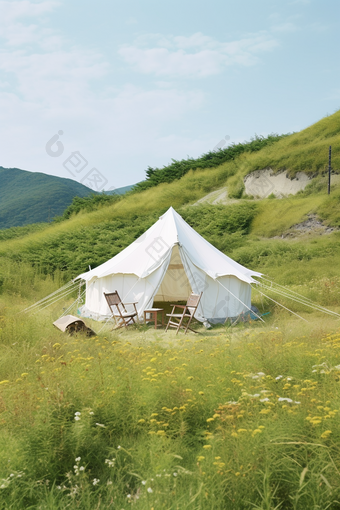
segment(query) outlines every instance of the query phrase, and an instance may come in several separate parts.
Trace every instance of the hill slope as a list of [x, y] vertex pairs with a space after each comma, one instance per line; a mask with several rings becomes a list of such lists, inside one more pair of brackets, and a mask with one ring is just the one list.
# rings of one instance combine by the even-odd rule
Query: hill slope
[[[328, 160], [328, 145], [333, 147], [333, 169], [340, 168], [340, 111], [303, 131], [284, 138], [254, 153], [246, 153], [217, 167], [190, 171], [181, 178], [169, 183], [163, 183], [140, 192], [120, 197], [113, 203], [91, 212], [81, 211], [64, 221], [37, 229], [29, 228], [4, 231], [0, 238], [0, 255], [31, 263], [37, 266], [46, 273], [51, 273], [57, 269], [64, 270], [69, 278], [87, 270], [89, 264], [93, 268], [116, 254], [138, 237], [172, 205], [201, 235], [223, 252], [252, 269], [269, 271], [283, 279], [284, 273], [280, 268], [280, 264], [286, 264], [287, 274], [295, 271], [309, 279], [317, 275], [329, 273], [330, 269], [337, 270], [339, 237], [337, 231], [318, 239], [300, 240], [285, 238], [281, 240], [270, 238], [284, 235], [292, 226], [307, 219], [310, 214], [316, 215], [328, 225], [340, 227], [340, 191], [338, 185], [334, 187], [331, 196], [327, 196], [327, 187], [322, 176]], [[231, 205], [188, 207], [210, 192], [224, 185], [236, 195], [242, 196], [243, 177], [249, 172], [270, 166], [276, 171], [284, 169], [293, 174], [298, 170], [302, 170], [300, 163], [308, 151], [314, 151], [315, 157], [304, 170], [317, 175], [301, 195], [280, 199], [266, 199], [262, 200], [238, 199]], [[325, 253], [333, 259], [328, 267], [319, 263]], [[290, 153], [294, 153], [295, 168], [282, 160], [290, 161]], [[312, 271], [306, 272], [307, 265]]]
[[61, 214], [72, 201], [75, 196], [85, 197], [93, 193], [92, 190], [81, 184], [70, 179], [57, 177], [40, 173], [34, 173], [14, 168], [8, 169], [0, 167], [0, 178], [1, 182], [0, 195], [0, 229], [5, 228], [49, 221], [54, 217]]

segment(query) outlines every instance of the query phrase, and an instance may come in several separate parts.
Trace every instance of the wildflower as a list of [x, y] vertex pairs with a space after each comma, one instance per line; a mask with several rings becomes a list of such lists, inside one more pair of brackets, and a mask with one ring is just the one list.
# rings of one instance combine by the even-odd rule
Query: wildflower
[[289, 398], [279, 397], [278, 400], [280, 402], [287, 401], [285, 402], [292, 403], [293, 401], [293, 400]]
[[144, 481], [140, 482], [144, 485], [146, 485], [146, 481]]
[[79, 412], [75, 412], [75, 416], [79, 416], [82, 414]]
[[262, 431], [259, 427], [258, 429], [255, 429], [252, 433], [253, 438], [256, 434], [262, 433]]
[[175, 471], [173, 474], [174, 477], [177, 477], [177, 473]]
[[81, 419], [80, 416], [75, 416], [74, 420], [75, 418], [75, 421], [79, 421]]
[[151, 487], [148, 487], [147, 490], [148, 493], [153, 493], [153, 491]]
[[89, 412], [90, 415], [94, 415], [94, 412], [92, 411]]
[[84, 466], [80, 466], [79, 471], [84, 471], [85, 469], [85, 467]]
[[269, 398], [265, 397], [267, 398], [260, 399], [260, 402], [268, 402], [269, 400]]
[[209, 449], [213, 446], [209, 445], [204, 445], [203, 448], [205, 449]]
[[204, 392], [203, 391], [199, 391], [199, 395], [203, 396], [204, 394]]
[[131, 494], [128, 494], [127, 497], [129, 500], [131, 498]]
[[283, 378], [283, 376], [281, 375], [278, 376], [274, 379], [277, 380], [277, 381]]
[[205, 457], [203, 456], [198, 456], [197, 461], [199, 462], [205, 459]]
[[321, 438], [326, 439], [328, 438], [331, 433], [332, 435], [332, 431], [331, 430], [327, 430], [325, 431], [321, 434]]
[[92, 483], [93, 483], [94, 486], [98, 484], [100, 481], [99, 479], [95, 478], [94, 478]]
[[98, 423], [96, 423], [96, 426], [103, 428], [106, 428], [106, 426], [102, 424]]
[[74, 460], [77, 462], [79, 462], [81, 459], [81, 457], [78, 457]]
[[117, 449], [121, 449], [121, 446], [118, 446]]

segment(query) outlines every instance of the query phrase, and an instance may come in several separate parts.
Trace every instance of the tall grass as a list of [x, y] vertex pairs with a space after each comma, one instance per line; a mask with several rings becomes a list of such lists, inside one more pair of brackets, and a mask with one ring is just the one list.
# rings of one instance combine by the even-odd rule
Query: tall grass
[[0, 508], [127, 508], [204, 509], [297, 508], [336, 508], [339, 499], [340, 429], [338, 414], [340, 409], [339, 378], [339, 357], [340, 333], [334, 333], [337, 324], [311, 315], [311, 323], [304, 325], [284, 314], [276, 314], [268, 325], [240, 326], [233, 330], [221, 327], [198, 335], [177, 336], [143, 327], [115, 333], [108, 331], [92, 339], [81, 336], [71, 338], [52, 328], [48, 311], [34, 317], [18, 314], [21, 301], [5, 309], [6, 295], [1, 299], [0, 410], [1, 437], [0, 460]]

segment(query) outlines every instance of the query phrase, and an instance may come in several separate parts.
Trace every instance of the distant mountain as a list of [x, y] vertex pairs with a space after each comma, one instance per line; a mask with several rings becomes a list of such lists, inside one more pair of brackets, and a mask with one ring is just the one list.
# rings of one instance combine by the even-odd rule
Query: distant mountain
[[15, 168], [6, 168], [0, 167], [0, 229], [40, 222], [47, 222], [51, 220], [56, 216], [61, 215], [65, 209], [69, 206], [75, 196], [84, 197], [94, 193], [91, 189], [73, 180], [44, 174], [26, 171]]
[[104, 193], [110, 195], [117, 194], [122, 195], [126, 193], [132, 189], [135, 185], [128, 185], [130, 186], [119, 187], [121, 188], [116, 188], [113, 190], [108, 191], [104, 191]]

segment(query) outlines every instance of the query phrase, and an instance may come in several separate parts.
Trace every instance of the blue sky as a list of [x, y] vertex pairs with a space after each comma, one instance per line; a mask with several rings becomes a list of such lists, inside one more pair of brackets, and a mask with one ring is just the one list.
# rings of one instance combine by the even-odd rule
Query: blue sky
[[[248, 140], [255, 134], [284, 133], [300, 130], [340, 108], [340, 68], [339, 64], [340, 2], [333, 0], [257, 0], [222, 1], [162, 0], [98, 0], [94, 3], [75, 0], [0, 0], [0, 56], [1, 166], [14, 167], [75, 179], [99, 189], [124, 186], [143, 180], [147, 166], [162, 167], [173, 159], [196, 157], [212, 149], [227, 136], [228, 144]], [[84, 177], [94, 172], [102, 176], [91, 182]]]

